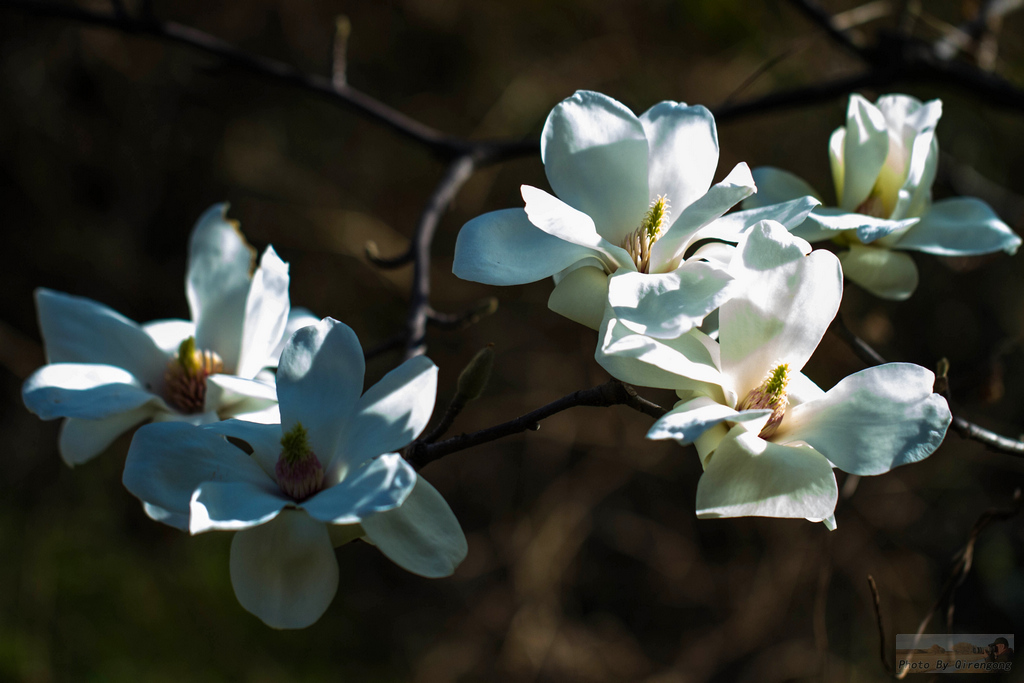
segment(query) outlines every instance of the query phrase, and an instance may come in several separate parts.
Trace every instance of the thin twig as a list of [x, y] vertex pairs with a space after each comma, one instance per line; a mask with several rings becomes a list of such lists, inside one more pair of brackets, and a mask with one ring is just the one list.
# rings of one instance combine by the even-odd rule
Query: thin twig
[[404, 345], [406, 337], [404, 332], [399, 332], [389, 337], [380, 343], [373, 347], [364, 351], [364, 359], [369, 360], [388, 351], [401, 348]]
[[869, 574], [866, 578], [872, 595], [874, 612], [876, 617], [876, 623], [879, 636], [880, 658], [883, 666], [890, 675], [894, 673], [892, 665], [888, 659], [885, 641], [884, 625], [881, 611], [879, 591], [873, 576]]
[[472, 156], [461, 156], [453, 162], [431, 196], [421, 216], [412, 240], [412, 245], [415, 252], [413, 282], [409, 312], [406, 325], [406, 350], [405, 355], [407, 359], [426, 352], [425, 336], [429, 310], [430, 276], [430, 249], [437, 226], [443, 213], [464, 183], [469, 179], [477, 166]]
[[468, 434], [464, 434], [432, 444], [414, 442], [407, 451], [405, 457], [417, 470], [434, 461], [449, 454], [522, 432], [539, 429], [540, 421], [565, 410], [578, 406], [607, 407], [615, 405], [624, 405], [657, 419], [668, 411], [664, 408], [639, 396], [631, 386], [614, 379], [589, 389], [575, 391], [553, 402], [510, 421]]
[[351, 33], [351, 22], [347, 16], [341, 15], [336, 18], [332, 50], [332, 61], [331, 68], [332, 82], [336, 89], [345, 87], [347, 83], [347, 54], [348, 40]]
[[497, 310], [499, 300], [495, 297], [487, 297], [468, 309], [460, 313], [446, 313], [437, 311], [431, 307], [428, 308], [428, 324], [443, 330], [460, 331], [478, 322], [483, 318], [492, 314]]

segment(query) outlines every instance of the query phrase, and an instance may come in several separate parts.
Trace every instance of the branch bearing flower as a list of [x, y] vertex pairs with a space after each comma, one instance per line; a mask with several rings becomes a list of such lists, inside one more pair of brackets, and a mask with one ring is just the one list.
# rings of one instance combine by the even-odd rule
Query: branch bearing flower
[[[981, 200], [974, 198], [952, 198], [932, 203], [931, 192], [940, 156], [935, 131], [941, 112], [941, 100], [923, 103], [905, 94], [882, 95], [874, 105], [856, 93], [850, 97], [846, 125], [835, 130], [828, 144], [837, 207], [818, 207], [793, 233], [813, 242], [830, 238], [847, 249], [839, 253], [845, 276], [879, 297], [897, 300], [907, 299], [917, 287], [918, 275], [914, 261], [901, 250], [913, 250], [944, 256], [978, 255], [1002, 251], [1015, 254], [1022, 240]], [[808, 183], [791, 173], [772, 167], [760, 167], [752, 171], [760, 193], [744, 200], [744, 208], [761, 207], [807, 195], [820, 197]]]
[[[231, 544], [230, 575], [239, 604], [274, 628], [303, 628], [317, 621], [332, 601], [338, 586], [338, 568], [333, 545], [365, 537], [392, 561], [410, 571], [430, 578], [450, 575], [466, 555], [467, 543], [457, 520], [440, 494], [395, 452], [412, 441], [426, 427], [434, 407], [438, 367], [422, 356], [408, 360], [363, 394], [364, 354], [353, 331], [343, 324], [328, 318], [296, 332], [282, 352], [276, 383], [282, 424], [261, 424], [234, 419], [200, 426], [177, 422], [146, 425], [136, 433], [125, 464], [124, 483], [143, 502], [150, 517], [194, 534], [215, 530], [237, 531]], [[224, 438], [245, 442], [251, 455]]]

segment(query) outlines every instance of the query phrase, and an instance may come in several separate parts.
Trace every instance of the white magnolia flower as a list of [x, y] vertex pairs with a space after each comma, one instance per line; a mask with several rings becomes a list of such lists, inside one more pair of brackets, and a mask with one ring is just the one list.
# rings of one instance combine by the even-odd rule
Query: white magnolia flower
[[[975, 198], [952, 198], [932, 203], [931, 192], [939, 157], [935, 128], [941, 115], [941, 101], [933, 100], [923, 104], [911, 96], [893, 94], [880, 97], [874, 106], [856, 93], [850, 97], [846, 126], [836, 129], [829, 142], [829, 154], [838, 207], [819, 207], [794, 233], [811, 241], [832, 239], [849, 250], [839, 253], [845, 276], [879, 297], [897, 300], [907, 299], [917, 287], [918, 273], [912, 258], [899, 250], [912, 250], [947, 256], [987, 254], [1002, 250], [1013, 255], [1022, 242], [985, 202]], [[746, 208], [764, 206], [806, 195], [820, 196], [809, 184], [792, 174], [776, 168], [766, 167], [753, 170], [759, 193], [743, 202]]]
[[238, 230], [238, 224], [225, 218], [227, 206], [221, 203], [205, 212], [191, 233], [186, 291], [193, 321], [161, 320], [141, 325], [92, 300], [43, 289], [36, 290], [37, 309], [48, 362], [25, 382], [22, 395], [27, 408], [44, 419], [65, 418], [58, 443], [63, 459], [70, 465], [85, 463], [108, 447], [118, 436], [145, 420], [182, 420], [200, 424], [233, 416], [277, 421], [273, 376], [256, 378], [262, 369], [276, 366], [287, 328], [309, 323], [309, 314], [297, 314], [289, 324], [288, 267], [269, 246], [254, 272], [255, 253]]
[[817, 202], [805, 196], [785, 205], [720, 217], [756, 189], [746, 164], [738, 164], [722, 182], [711, 186], [720, 153], [713, 116], [705, 107], [672, 102], [659, 103], [638, 117], [618, 101], [597, 92], [579, 91], [553, 108], [542, 131], [541, 149], [546, 175], [557, 197], [529, 185], [521, 187], [526, 209], [509, 209], [485, 214], [465, 224], [458, 237], [453, 272], [464, 279], [495, 285], [526, 284], [554, 275], [556, 284], [548, 303], [550, 309], [597, 330], [609, 300], [619, 319], [653, 335], [673, 337], [692, 328], [726, 299], [730, 277], [716, 260], [686, 253], [698, 240], [712, 238], [735, 242], [744, 229], [766, 216], [797, 226]]
[[[300, 330], [291, 338], [282, 354], [277, 379], [282, 424], [266, 425], [232, 419], [199, 427], [181, 423], [163, 423], [144, 426], [135, 435], [125, 465], [124, 482], [128, 490], [145, 502], [147, 513], [165, 523], [196, 534], [212, 530], [237, 530], [231, 545], [230, 575], [240, 605], [274, 628], [303, 628], [317, 621], [333, 599], [338, 587], [338, 568], [332, 541], [338, 544], [364, 536], [395, 563], [412, 572], [429, 577], [449, 576], [466, 555], [467, 545], [462, 530], [443, 497], [394, 451], [411, 442], [426, 426], [434, 408], [437, 367], [423, 355], [405, 362], [362, 395], [364, 362], [358, 339], [349, 327], [329, 318]], [[242, 440], [253, 450], [250, 456], [223, 437]]]
[[952, 419], [944, 398], [932, 392], [934, 375], [922, 366], [893, 362], [854, 373], [825, 393], [800, 372], [838, 311], [842, 290], [842, 273], [837, 257], [824, 250], [811, 251], [806, 241], [788, 234], [782, 226], [767, 221], [756, 226], [740, 246], [731, 270], [740, 283], [734, 296], [720, 307], [720, 342], [714, 342], [696, 330], [676, 340], [659, 340], [636, 334], [611, 320], [604, 327], [597, 359], [615, 377], [634, 384], [677, 390], [681, 401], [650, 428], [648, 439], [675, 439], [681, 444], [695, 444], [705, 470], [696, 490], [698, 517], [767, 516], [823, 520], [831, 526], [838, 491], [832, 467], [857, 475], [881, 474], [896, 466], [925, 458], [939, 446]]

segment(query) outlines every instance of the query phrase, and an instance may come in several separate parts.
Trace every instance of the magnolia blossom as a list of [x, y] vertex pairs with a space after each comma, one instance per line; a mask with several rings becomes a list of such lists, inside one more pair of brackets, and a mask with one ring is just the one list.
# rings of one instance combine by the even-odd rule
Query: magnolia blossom
[[254, 271], [255, 253], [238, 230], [238, 224], [225, 218], [227, 205], [221, 203], [205, 212], [191, 233], [186, 290], [193, 321], [161, 320], [141, 325], [92, 300], [43, 289], [36, 290], [37, 309], [48, 362], [25, 382], [22, 395], [27, 408], [44, 419], [65, 418], [59, 437], [60, 454], [69, 465], [84, 463], [101, 452], [120, 435], [145, 420], [180, 420], [199, 424], [234, 416], [258, 420], [277, 420], [273, 375], [256, 377], [264, 368], [276, 366], [287, 328], [308, 323], [309, 314], [297, 314], [289, 324], [288, 267], [269, 246]]
[[705, 107], [662, 101], [638, 117], [622, 104], [600, 93], [579, 91], [553, 108], [542, 131], [541, 152], [547, 178], [557, 197], [535, 187], [521, 186], [526, 209], [509, 209], [485, 214], [465, 224], [458, 237], [453, 272], [464, 279], [495, 285], [523, 284], [554, 276], [556, 285], [547, 305], [554, 311], [597, 330], [609, 301], [620, 320], [652, 335], [674, 337], [696, 326], [726, 299], [731, 278], [715, 259], [687, 253], [698, 240], [710, 238], [735, 242], [746, 227], [767, 216], [796, 226], [818, 202], [803, 196], [788, 204], [720, 217], [756, 189], [746, 164], [739, 163], [720, 184], [711, 185], [720, 155], [714, 119]]
[[[438, 367], [422, 356], [408, 360], [363, 394], [364, 354], [352, 329], [330, 318], [297, 331], [281, 354], [277, 385], [282, 424], [266, 425], [232, 419], [199, 427], [178, 422], [147, 425], [136, 433], [125, 464], [124, 483], [163, 522], [194, 534], [215, 530], [237, 530], [231, 545], [230, 575], [239, 604], [274, 628], [303, 628], [317, 621], [332, 601], [338, 586], [338, 568], [333, 545], [364, 536], [391, 560], [409, 571], [428, 577], [449, 576], [466, 555], [467, 543], [457, 520], [440, 494], [394, 451], [411, 442], [426, 426], [434, 407]], [[251, 451], [251, 456], [224, 438], [240, 439]]]
[[659, 340], [635, 333], [611, 319], [604, 325], [597, 360], [617, 378], [639, 385], [675, 389], [682, 400], [650, 428], [648, 439], [671, 439], [696, 446], [704, 469], [697, 492], [698, 517], [766, 516], [799, 517], [835, 525], [832, 516], [838, 496], [833, 467], [858, 475], [875, 475], [928, 456], [940, 445], [952, 417], [943, 398], [932, 392], [934, 375], [926, 369], [906, 362], [881, 365], [850, 375], [826, 393], [800, 372], [838, 311], [842, 290], [842, 273], [838, 259], [828, 251], [813, 251], [803, 239], [788, 234], [782, 226], [766, 221], [756, 226], [740, 246], [730, 269], [739, 282], [737, 293], [719, 309], [720, 341], [715, 342], [696, 330], [675, 340]]
[[[1022, 242], [985, 202], [975, 198], [952, 198], [932, 203], [931, 192], [939, 157], [935, 128], [942, 113], [939, 99], [924, 103], [905, 95], [885, 95], [873, 105], [856, 93], [850, 97], [846, 125], [835, 130], [829, 142], [829, 155], [838, 207], [819, 207], [794, 233], [811, 241], [831, 239], [848, 249], [839, 253], [845, 276], [879, 297], [898, 300], [907, 299], [917, 287], [918, 273], [912, 258], [898, 250], [913, 250], [945, 256], [978, 255], [1002, 250], [1013, 255]], [[752, 171], [760, 192], [744, 202], [745, 208], [764, 206], [806, 195], [820, 196], [809, 184], [791, 173], [766, 166]]]

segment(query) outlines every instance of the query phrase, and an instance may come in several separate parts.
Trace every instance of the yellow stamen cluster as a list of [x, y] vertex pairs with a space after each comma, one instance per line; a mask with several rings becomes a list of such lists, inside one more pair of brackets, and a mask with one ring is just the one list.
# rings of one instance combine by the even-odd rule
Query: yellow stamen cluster
[[666, 196], [659, 196], [653, 202], [643, 218], [639, 227], [624, 238], [620, 246], [628, 252], [639, 272], [644, 273], [649, 273], [651, 248], [661, 235], [663, 226], [668, 222], [669, 212], [669, 202]]
[[222, 372], [224, 368], [222, 359], [213, 351], [196, 349], [195, 337], [189, 337], [180, 344], [177, 354], [170, 361], [165, 372], [165, 397], [171, 405], [186, 415], [204, 411], [208, 375]]
[[772, 370], [758, 387], [750, 391], [737, 407], [739, 411], [748, 410], [769, 409], [773, 411], [759, 434], [761, 438], [768, 439], [777, 431], [783, 419], [788, 403], [787, 390], [789, 379], [789, 364], [780, 364]]
[[307, 432], [301, 423], [297, 422], [293, 428], [283, 435], [281, 440], [282, 450], [275, 467], [275, 472], [278, 484], [282, 491], [297, 501], [305, 500], [322, 489], [324, 480], [324, 470], [318, 458], [310, 447]]

